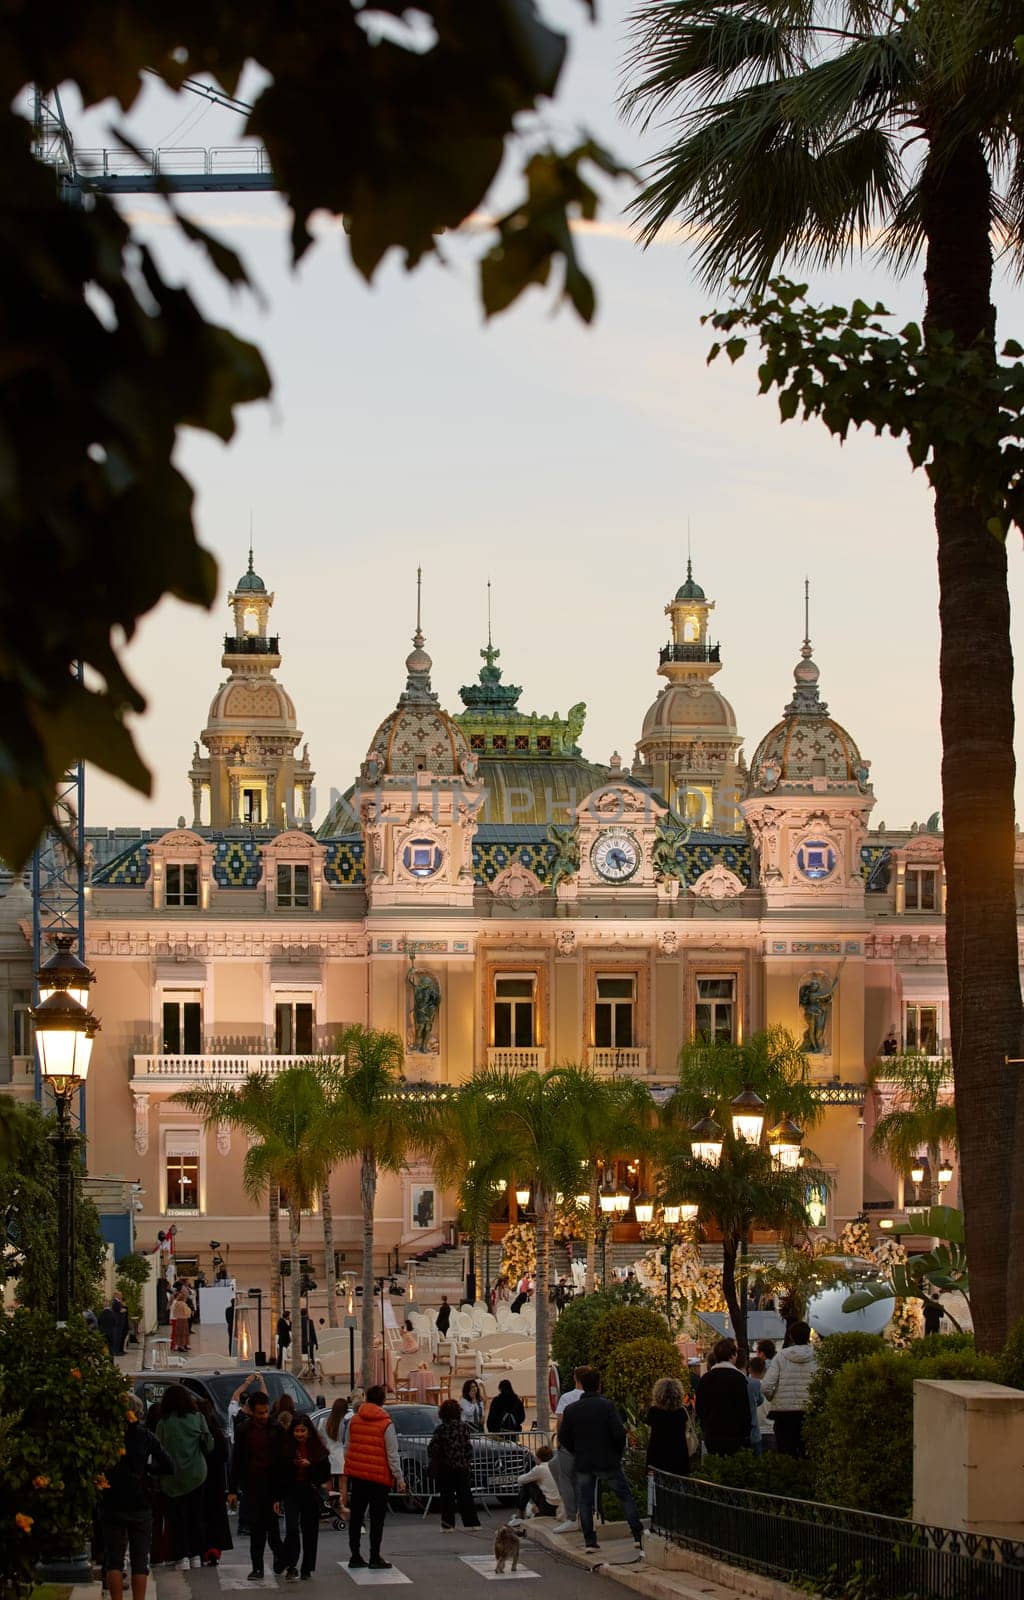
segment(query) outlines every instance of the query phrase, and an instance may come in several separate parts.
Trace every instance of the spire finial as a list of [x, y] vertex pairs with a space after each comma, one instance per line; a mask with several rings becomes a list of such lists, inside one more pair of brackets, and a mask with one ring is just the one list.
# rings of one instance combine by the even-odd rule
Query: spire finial
[[423, 644], [423, 637], [421, 623], [421, 602], [422, 580], [422, 569], [419, 565], [417, 568], [417, 596], [416, 619], [416, 629], [414, 642], [418, 648]]
[[250, 509], [250, 516], [248, 568], [249, 573], [254, 573], [253, 530], [253, 516], [252, 509]]
[[487, 609], [488, 631], [488, 650], [492, 649], [492, 614], [491, 610], [492, 596], [492, 587], [490, 578], [487, 579]]
[[803, 644], [806, 652], [808, 655], [811, 651], [809, 632], [809, 577], [805, 576], [804, 587], [805, 629]]

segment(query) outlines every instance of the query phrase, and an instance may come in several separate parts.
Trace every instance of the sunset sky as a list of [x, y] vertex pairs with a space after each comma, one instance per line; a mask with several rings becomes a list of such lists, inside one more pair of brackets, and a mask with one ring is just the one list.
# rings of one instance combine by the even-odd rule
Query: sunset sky
[[[458, 687], [476, 677], [486, 636], [486, 579], [493, 580], [494, 631], [507, 679], [523, 685], [522, 709], [550, 712], [586, 700], [585, 755], [602, 762], [617, 748], [629, 763], [646, 708], [658, 692], [657, 651], [669, 631], [662, 609], [684, 576], [689, 525], [695, 576], [718, 605], [713, 624], [725, 664], [716, 682], [735, 706], [748, 757], [788, 700], [803, 630], [803, 576], [812, 579], [812, 631], [823, 696], [872, 764], [876, 824], [920, 821], [940, 805], [934, 530], [927, 484], [894, 441], [856, 437], [841, 448], [816, 424], [780, 426], [775, 400], [757, 397], [754, 363], [704, 365], [710, 337], [699, 316], [724, 300], [695, 283], [691, 244], [677, 237], [642, 251], [620, 214], [630, 189], [611, 190], [603, 224], [579, 239], [600, 299], [590, 330], [543, 290], [485, 327], [473, 275], [482, 234], [445, 242], [446, 265], [429, 263], [410, 276], [391, 260], [368, 289], [347, 262], [343, 233], [327, 227], [297, 272], [289, 267], [286, 209], [274, 194], [190, 198], [187, 209], [241, 251], [267, 302], [229, 295], [164, 221], [152, 196], [124, 202], [170, 273], [189, 282], [206, 311], [259, 341], [275, 378], [271, 404], [245, 409], [230, 447], [193, 434], [181, 440], [180, 463], [196, 485], [199, 534], [221, 563], [221, 593], [212, 614], [165, 601], [143, 626], [127, 658], [150, 703], [137, 731], [157, 784], [149, 802], [96, 772], [88, 781], [88, 825], [169, 824], [192, 810], [186, 772], [218, 683], [227, 591], [245, 568], [251, 516], [257, 569], [277, 595], [272, 624], [283, 640], [281, 680], [292, 694], [316, 770], [319, 810], [353, 779], [376, 726], [400, 693], [415, 616], [415, 567], [424, 567], [424, 627], [442, 705], [459, 710]], [[574, 34], [564, 88], [545, 123], [567, 144], [584, 127], [636, 165], [658, 147], [618, 119], [626, 0], [603, 0], [597, 27], [569, 0], [543, 8]], [[237, 118], [151, 86], [130, 126], [148, 145], [223, 148], [241, 141]], [[920, 274], [899, 282], [867, 261], [811, 284], [827, 298], [880, 297], [903, 318], [921, 314]], [[999, 281], [1000, 334], [1022, 338], [1022, 289]], [[78, 146], [102, 144], [110, 113], [71, 111]], [[1011, 595], [1020, 596], [1024, 563], [1017, 537], [1011, 538]]]

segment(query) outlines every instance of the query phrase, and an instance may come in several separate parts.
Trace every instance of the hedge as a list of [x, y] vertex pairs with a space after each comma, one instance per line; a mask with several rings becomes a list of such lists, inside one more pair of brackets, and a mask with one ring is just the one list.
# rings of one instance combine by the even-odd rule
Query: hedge
[[607, 1310], [591, 1328], [589, 1362], [601, 1373], [602, 1381], [606, 1379], [610, 1361], [618, 1349], [625, 1344], [640, 1340], [670, 1341], [669, 1329], [664, 1317], [649, 1308], [641, 1306], [620, 1306]]
[[603, 1376], [604, 1393], [632, 1417], [641, 1418], [646, 1415], [654, 1385], [663, 1377], [682, 1378], [683, 1364], [676, 1346], [667, 1338], [643, 1337], [618, 1345], [608, 1358]]

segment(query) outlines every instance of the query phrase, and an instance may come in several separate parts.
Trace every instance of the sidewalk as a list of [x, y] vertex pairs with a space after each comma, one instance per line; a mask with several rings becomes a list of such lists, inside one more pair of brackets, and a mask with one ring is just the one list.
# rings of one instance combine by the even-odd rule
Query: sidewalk
[[808, 1600], [807, 1590], [797, 1590], [787, 1583], [738, 1568], [652, 1535], [646, 1537], [643, 1558], [634, 1549], [631, 1533], [624, 1522], [603, 1524], [599, 1533], [601, 1549], [593, 1554], [584, 1550], [581, 1531], [560, 1535], [553, 1534], [543, 1518], [534, 1518], [526, 1523], [526, 1537], [572, 1564], [606, 1576], [653, 1600], [734, 1600], [737, 1595], [760, 1600]]

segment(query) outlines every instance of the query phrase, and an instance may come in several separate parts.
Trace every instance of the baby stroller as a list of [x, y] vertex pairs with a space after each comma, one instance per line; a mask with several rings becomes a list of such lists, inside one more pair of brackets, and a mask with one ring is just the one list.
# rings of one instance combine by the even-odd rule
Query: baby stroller
[[320, 1504], [319, 1517], [321, 1526], [328, 1526], [337, 1531], [344, 1531], [346, 1523], [340, 1511], [338, 1493], [318, 1485], [317, 1490]]

